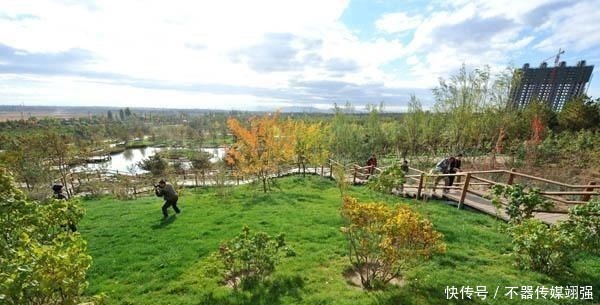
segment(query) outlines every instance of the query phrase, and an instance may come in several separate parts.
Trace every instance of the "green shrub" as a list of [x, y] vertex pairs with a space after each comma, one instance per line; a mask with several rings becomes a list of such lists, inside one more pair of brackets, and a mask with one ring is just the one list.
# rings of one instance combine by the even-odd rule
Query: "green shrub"
[[398, 164], [394, 164], [394, 165], [385, 169], [380, 175], [372, 177], [369, 181], [367, 185], [370, 188], [376, 191], [384, 193], [391, 193], [393, 189], [398, 187], [402, 187], [405, 181], [404, 173]]
[[[69, 224], [75, 224], [81, 219], [83, 212], [77, 205], [75, 200], [65, 201], [51, 200], [44, 203], [29, 201], [21, 191], [15, 186], [9, 173], [0, 167], [0, 226], [2, 230], [2, 238], [0, 238], [0, 303], [12, 305], [47, 304], [77, 304], [86, 300], [82, 295], [87, 285], [85, 277], [92, 258], [86, 254], [86, 243], [79, 234], [68, 231]], [[94, 304], [100, 303], [102, 299], [95, 299]]]
[[243, 288], [251, 287], [254, 283], [263, 280], [274, 271], [281, 256], [294, 256], [295, 254], [292, 249], [287, 246], [283, 234], [273, 237], [263, 232], [251, 234], [249, 228], [245, 226], [240, 235], [231, 240], [220, 245], [217, 256], [222, 264], [222, 268], [215, 270], [221, 273], [226, 284], [231, 284], [236, 290], [239, 284]]
[[492, 201], [495, 206], [500, 207], [501, 199], [503, 198], [507, 200], [506, 212], [510, 218], [511, 222], [519, 223], [526, 219], [532, 218], [534, 210], [547, 210], [553, 207], [554, 204], [540, 195], [538, 189], [532, 189], [525, 192], [523, 185], [514, 184], [516, 185], [495, 185], [491, 188], [493, 197]]
[[581, 251], [589, 251], [593, 253], [598, 253], [600, 246], [600, 200], [595, 200], [585, 204], [574, 207], [569, 210], [569, 218], [552, 226], [548, 226], [540, 221], [533, 219], [526, 219], [519, 223], [515, 223], [508, 229], [513, 241], [513, 249], [517, 264], [521, 267], [549, 274], [557, 273], [568, 267], [574, 255]]
[[573, 242], [575, 247], [578, 249], [595, 253], [600, 255], [600, 199], [596, 199], [594, 200], [582, 205], [578, 205], [570, 209], [568, 219], [560, 224], [561, 228], [569, 237]]
[[523, 268], [550, 274], [556, 273], [562, 270], [569, 265], [573, 252], [573, 242], [569, 235], [558, 225], [553, 226], [549, 226], [536, 219], [526, 219], [521, 222], [512, 226], [508, 229], [512, 238], [513, 250], [517, 265]]
[[159, 176], [164, 175], [167, 170], [168, 166], [168, 162], [164, 159], [158, 154], [156, 154], [146, 159], [144, 159], [137, 163], [137, 166], [142, 169], [150, 172], [154, 176]]

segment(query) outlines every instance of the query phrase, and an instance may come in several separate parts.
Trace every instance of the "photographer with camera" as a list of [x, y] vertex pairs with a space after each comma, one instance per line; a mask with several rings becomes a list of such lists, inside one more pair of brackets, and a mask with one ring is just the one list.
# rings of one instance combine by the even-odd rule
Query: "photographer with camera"
[[160, 180], [158, 184], [154, 186], [155, 188], [155, 192], [156, 196], [164, 198], [165, 202], [161, 209], [165, 220], [168, 216], [167, 210], [171, 205], [177, 215], [182, 211], [177, 207], [178, 195], [171, 184], [166, 184], [165, 180]]

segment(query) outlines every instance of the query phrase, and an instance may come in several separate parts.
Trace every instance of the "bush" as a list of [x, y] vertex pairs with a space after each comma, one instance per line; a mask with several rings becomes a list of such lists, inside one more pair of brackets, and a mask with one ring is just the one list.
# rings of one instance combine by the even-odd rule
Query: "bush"
[[572, 256], [573, 243], [568, 234], [559, 226], [548, 226], [539, 220], [533, 219], [527, 219], [509, 228], [509, 232], [512, 238], [513, 248], [513, 253], [515, 256], [517, 265], [523, 268], [550, 274], [556, 273], [568, 266]]
[[424, 219], [417, 213], [405, 207], [390, 208], [381, 203], [358, 203], [355, 198], [345, 197], [342, 212], [348, 226], [341, 228], [349, 243], [349, 257], [355, 271], [359, 274], [363, 287], [367, 289], [377, 288], [386, 284], [392, 280], [401, 276], [402, 272], [406, 269], [428, 259], [432, 254], [445, 252], [445, 245], [442, 241], [442, 235], [433, 229], [432, 225], [429, 221]]
[[386, 193], [391, 193], [393, 189], [398, 187], [402, 187], [405, 182], [404, 173], [398, 165], [394, 164], [393, 166], [387, 168], [379, 175], [374, 177], [368, 182], [367, 186], [372, 189], [379, 192]]
[[600, 246], [600, 200], [595, 200], [586, 204], [577, 206], [570, 209], [568, 219], [552, 226], [548, 226], [540, 221], [533, 219], [525, 219], [520, 223], [516, 223], [508, 229], [513, 241], [513, 249], [517, 264], [521, 267], [549, 274], [554, 274], [560, 272], [569, 265], [574, 255], [581, 251], [589, 251], [593, 253], [598, 253]]
[[[85, 277], [92, 258], [86, 254], [86, 243], [79, 234], [68, 231], [69, 224], [76, 224], [83, 214], [76, 201], [53, 200], [43, 203], [29, 201], [19, 189], [13, 184], [12, 179], [5, 169], [0, 168], [0, 225], [3, 231], [0, 241], [0, 301], [4, 304], [18, 305], [33, 304], [77, 304], [84, 301], [82, 295], [87, 285]], [[102, 301], [98, 299], [95, 303]]]
[[263, 232], [251, 234], [249, 228], [245, 226], [240, 235], [229, 241], [220, 245], [219, 250], [217, 255], [223, 266], [220, 272], [227, 284], [231, 284], [236, 290], [239, 284], [243, 288], [247, 288], [259, 281], [263, 280], [274, 271], [281, 256], [291, 256], [295, 255], [292, 249], [286, 246], [284, 235], [280, 234], [274, 238]]
[[562, 231], [568, 234], [570, 240], [572, 240], [576, 248], [582, 250], [600, 254], [600, 199], [596, 199], [594, 200], [582, 205], [578, 205], [570, 209], [568, 219], [560, 224]]
[[148, 171], [154, 176], [159, 176], [164, 175], [168, 167], [168, 163], [158, 154], [152, 156], [137, 163], [137, 165], [142, 169]]
[[493, 197], [492, 202], [498, 208], [501, 204], [501, 198], [507, 199], [508, 203], [506, 207], [506, 212], [510, 218], [511, 222], [519, 223], [525, 219], [532, 218], [534, 210], [547, 210], [553, 207], [555, 205], [540, 195], [538, 189], [533, 189], [526, 192], [525, 191], [523, 186], [517, 184], [515, 185], [494, 185], [492, 188], [492, 193]]

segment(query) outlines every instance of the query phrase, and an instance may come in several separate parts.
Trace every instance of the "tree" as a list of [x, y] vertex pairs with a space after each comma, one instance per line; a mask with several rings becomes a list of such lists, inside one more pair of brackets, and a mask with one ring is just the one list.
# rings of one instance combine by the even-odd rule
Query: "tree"
[[294, 125], [293, 129], [295, 134], [295, 144], [294, 151], [299, 165], [305, 174], [307, 164], [317, 165], [325, 163], [329, 155], [329, 151], [327, 149], [326, 141], [327, 129], [323, 123], [307, 123], [303, 121], [291, 122], [291, 121], [287, 124]]
[[412, 95], [408, 105], [408, 112], [406, 115], [403, 125], [409, 147], [411, 153], [416, 154], [420, 145], [419, 145], [422, 140], [422, 126], [424, 125], [426, 113], [423, 111], [421, 103], [414, 95]]
[[562, 110], [558, 115], [558, 123], [561, 129], [566, 130], [578, 131], [584, 129], [588, 129], [599, 128], [600, 124], [600, 98], [595, 101], [586, 96], [577, 96], [568, 101], [564, 106]]
[[55, 200], [44, 202], [30, 202], [14, 184], [12, 178], [5, 168], [0, 168], [0, 225], [3, 231], [0, 240], [0, 286], [0, 299], [3, 304], [14, 305], [59, 304], [74, 305], [85, 301], [83, 294], [86, 287], [86, 272], [90, 265], [91, 258], [86, 252], [86, 244], [80, 234], [71, 232], [66, 229], [68, 223], [76, 223], [84, 213], [77, 205], [77, 201]]
[[132, 114], [130, 109], [128, 108], [130, 107], [126, 107], [124, 111], [124, 114], [126, 118], [129, 118]]
[[463, 151], [472, 139], [477, 138], [479, 131], [476, 124], [478, 114], [487, 101], [490, 84], [490, 76], [489, 67], [467, 71], [466, 66], [463, 64], [457, 75], [451, 76], [449, 80], [441, 79], [438, 87], [433, 89], [433, 93], [436, 100], [435, 109], [443, 115], [446, 124], [444, 130], [449, 141], [448, 145], [455, 151]]
[[236, 118], [229, 118], [227, 122], [230, 129], [236, 140], [228, 154], [228, 163], [234, 162], [239, 170], [244, 174], [256, 176], [262, 183], [265, 194], [271, 188], [268, 184], [270, 177], [278, 172], [284, 164], [288, 164], [292, 162], [294, 153], [294, 135], [291, 131], [291, 127], [288, 122], [282, 123], [279, 119], [279, 112], [272, 115], [268, 114], [262, 117], [250, 119], [248, 127], [243, 126]]
[[204, 184], [205, 180], [206, 171], [211, 169], [212, 165], [211, 161], [210, 160], [212, 156], [213, 155], [209, 153], [204, 151], [196, 151], [188, 155], [188, 157], [192, 164], [193, 169], [196, 171], [200, 171], [202, 175], [202, 180]]
[[358, 161], [365, 158], [370, 153], [364, 149], [368, 146], [364, 145], [365, 135], [365, 128], [352, 121], [351, 115], [354, 111], [352, 105], [348, 103], [344, 109], [335, 105], [335, 114], [330, 129], [330, 139], [329, 139], [331, 151], [336, 157], [343, 162], [352, 161]]
[[121, 121], [124, 121], [125, 119], [125, 114], [123, 109], [120, 109], [119, 112], [119, 117]]
[[446, 150], [463, 151], [470, 148], [482, 151], [490, 151], [494, 148], [492, 143], [496, 142], [501, 129], [507, 130], [507, 122], [505, 118], [509, 111], [510, 89], [520, 82], [520, 76], [514, 69], [508, 68], [492, 77], [488, 65], [480, 69], [468, 70], [464, 64], [458, 72], [447, 80], [441, 78], [439, 85], [433, 91], [436, 101], [434, 108], [437, 119], [444, 122], [443, 127], [439, 132], [444, 140], [443, 146]]
[[45, 158], [44, 153], [44, 144], [38, 135], [33, 135], [29, 136], [22, 136], [16, 137], [7, 142], [7, 151], [0, 155], [0, 160], [6, 167], [11, 169], [19, 181], [23, 181], [28, 191], [33, 191], [38, 184], [48, 183], [50, 179], [49, 170], [43, 166]]
[[368, 155], [375, 153], [384, 153], [386, 147], [385, 134], [382, 128], [380, 117], [379, 113], [384, 110], [383, 103], [378, 106], [372, 105], [367, 105], [366, 109], [370, 112], [365, 123], [364, 132], [365, 133], [364, 150]]
[[[62, 183], [65, 187], [68, 185], [70, 173], [70, 165], [75, 157], [75, 152], [68, 136], [61, 134], [60, 135], [53, 131], [47, 131], [42, 136], [42, 141], [44, 145], [46, 156], [50, 162], [50, 164], [58, 171]], [[71, 194], [69, 188], [65, 188], [69, 194]]]
[[140, 161], [137, 165], [142, 169], [150, 172], [154, 176], [163, 176], [166, 172], [168, 167], [168, 163], [158, 154], [154, 155]]
[[113, 118], [113, 114], [112, 111], [108, 110], [107, 113], [107, 118], [110, 122], [111, 121], [115, 118]]

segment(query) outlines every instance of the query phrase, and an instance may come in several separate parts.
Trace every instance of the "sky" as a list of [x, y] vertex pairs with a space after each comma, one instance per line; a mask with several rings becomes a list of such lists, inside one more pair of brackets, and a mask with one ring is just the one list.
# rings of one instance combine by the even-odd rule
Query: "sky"
[[[431, 91], [441, 78], [449, 78], [463, 65], [470, 69], [489, 65], [493, 72], [529, 63], [535, 67], [546, 58], [551, 66], [559, 47], [567, 51], [560, 58], [572, 66], [584, 58], [591, 65], [600, 65], [600, 0], [571, 1], [499, 0], [414, 1], [410, 0], [221, 0], [217, 1], [149, 0], [0, 0], [0, 105], [54, 105], [257, 110], [293, 106], [329, 109], [334, 104], [352, 103], [355, 107], [383, 103], [388, 111], [403, 111], [413, 94], [427, 107], [434, 103]], [[600, 98], [600, 76], [593, 77], [587, 94]]]

